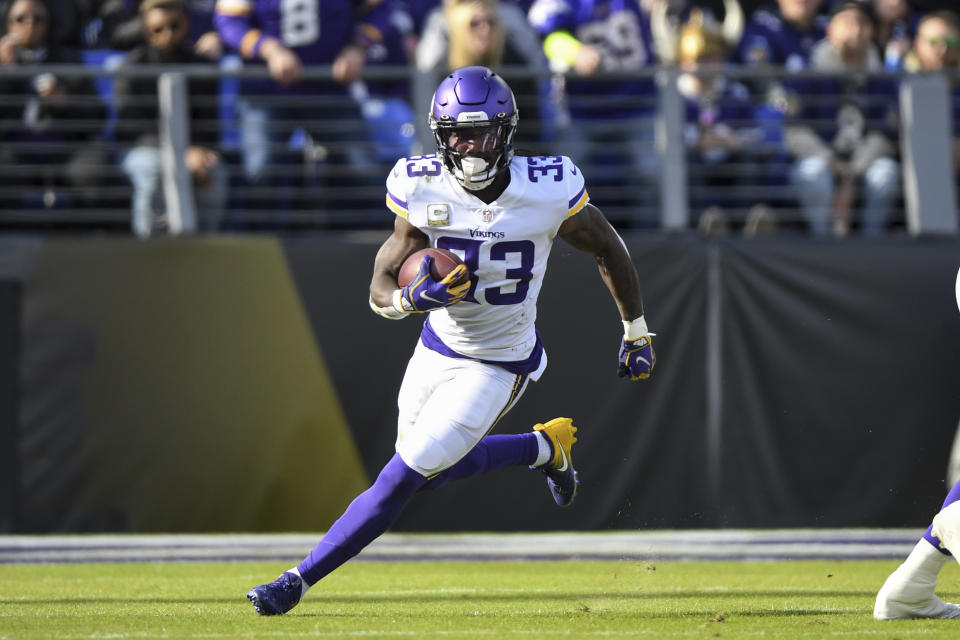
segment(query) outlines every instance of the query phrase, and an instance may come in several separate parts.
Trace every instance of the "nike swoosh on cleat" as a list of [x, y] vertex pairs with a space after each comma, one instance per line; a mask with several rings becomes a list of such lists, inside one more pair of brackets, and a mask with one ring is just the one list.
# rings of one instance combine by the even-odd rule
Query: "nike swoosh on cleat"
[[560, 451], [563, 462], [562, 467], [555, 469], [556, 471], [563, 472], [567, 470], [569, 466], [567, 457], [562, 447], [561, 448], [558, 440], [557, 446], [560, 447]]

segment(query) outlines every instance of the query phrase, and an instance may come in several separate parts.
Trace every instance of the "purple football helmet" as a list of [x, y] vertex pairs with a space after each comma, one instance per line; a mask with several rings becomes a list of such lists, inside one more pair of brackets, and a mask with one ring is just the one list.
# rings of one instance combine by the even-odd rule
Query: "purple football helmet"
[[446, 166], [462, 186], [471, 190], [479, 190], [489, 185], [495, 177], [508, 168], [513, 156], [512, 143], [518, 120], [518, 112], [514, 95], [505, 81], [487, 67], [469, 66], [453, 70], [439, 85], [434, 96], [428, 123], [434, 133], [438, 151]]

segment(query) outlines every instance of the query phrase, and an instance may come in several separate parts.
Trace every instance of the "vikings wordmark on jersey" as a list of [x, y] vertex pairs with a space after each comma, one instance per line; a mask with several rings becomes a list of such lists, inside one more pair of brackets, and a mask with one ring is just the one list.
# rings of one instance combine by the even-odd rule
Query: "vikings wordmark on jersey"
[[460, 354], [480, 359], [504, 362], [519, 361], [530, 356], [537, 341], [535, 329], [536, 303], [555, 236], [564, 219], [582, 210], [589, 200], [582, 174], [568, 157], [560, 156], [517, 156], [510, 165], [511, 178], [509, 186], [499, 198], [487, 205], [462, 187], [435, 154], [403, 158], [397, 162], [387, 180], [386, 206], [426, 234], [431, 245], [453, 251], [463, 259], [471, 274], [471, 288], [463, 302], [431, 312], [425, 331], [425, 337], [432, 333], [448, 348]]

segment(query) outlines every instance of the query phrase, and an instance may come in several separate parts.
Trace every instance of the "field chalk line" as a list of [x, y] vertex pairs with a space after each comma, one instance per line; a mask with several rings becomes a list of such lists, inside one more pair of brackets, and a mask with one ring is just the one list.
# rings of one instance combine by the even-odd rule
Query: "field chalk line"
[[[638, 561], [766, 561], [812, 559], [904, 559], [925, 529], [862, 529], [692, 530], [659, 530], [595, 532], [409, 534], [389, 532], [375, 541], [356, 558], [362, 561], [436, 561], [440, 560], [493, 561], [633, 560]], [[0, 564], [104, 562], [150, 562], [299, 561], [321, 539], [322, 533], [298, 533], [294, 534], [166, 534], [0, 535]]]

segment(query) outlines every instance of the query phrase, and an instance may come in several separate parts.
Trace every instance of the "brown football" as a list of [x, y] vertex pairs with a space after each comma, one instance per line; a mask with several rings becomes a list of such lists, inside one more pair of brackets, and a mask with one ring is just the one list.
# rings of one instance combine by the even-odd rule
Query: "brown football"
[[435, 281], [439, 281], [462, 262], [459, 256], [449, 250], [438, 248], [425, 248], [410, 255], [403, 263], [398, 275], [398, 284], [402, 287], [407, 286], [419, 271], [423, 256], [430, 254], [433, 258], [431, 274]]

